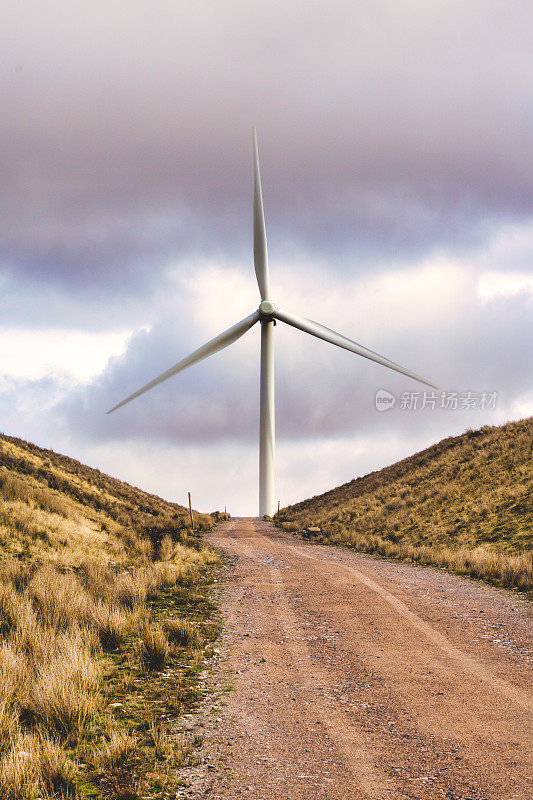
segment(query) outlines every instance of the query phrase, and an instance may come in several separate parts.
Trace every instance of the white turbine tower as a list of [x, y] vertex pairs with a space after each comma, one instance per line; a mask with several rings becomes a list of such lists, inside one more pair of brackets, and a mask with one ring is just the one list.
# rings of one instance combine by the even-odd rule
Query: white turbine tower
[[253, 214], [255, 270], [261, 298], [261, 302], [257, 310], [189, 355], [117, 404], [108, 413], [112, 412], [181, 371], [230, 345], [242, 336], [257, 322], [261, 324], [260, 421], [259, 464], [259, 515], [273, 515], [275, 510], [275, 415], [274, 388], [274, 331], [275, 319], [284, 322], [307, 333], [378, 363], [434, 388], [434, 384], [382, 356], [318, 323], [281, 310], [270, 299], [266, 233], [262, 197], [256, 132], [254, 127], [253, 132], [254, 166], [254, 195]]

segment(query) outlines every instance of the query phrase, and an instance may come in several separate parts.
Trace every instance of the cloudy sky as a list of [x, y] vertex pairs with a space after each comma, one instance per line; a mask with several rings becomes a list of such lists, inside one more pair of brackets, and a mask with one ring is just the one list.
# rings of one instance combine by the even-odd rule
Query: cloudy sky
[[[338, 485], [463, 430], [533, 414], [533, 189], [532, 4], [526, 0], [365, 0], [346, 2], [243, 2], [239, 0], [92, 0], [88, 2], [26, 0], [3, 8], [0, 40], [2, 124], [0, 128], [0, 429], [69, 455], [181, 503], [189, 489], [202, 511], [225, 506], [235, 514], [256, 514], [259, 326], [236, 344], [107, 417], [105, 410], [204, 342], [250, 313], [259, 302], [252, 257], [252, 125], [258, 128], [273, 300], [281, 307], [318, 320], [436, 382], [444, 393], [424, 397], [424, 386], [278, 323], [276, 333], [278, 497], [283, 505]], [[376, 391], [394, 394], [394, 408], [376, 410]]]

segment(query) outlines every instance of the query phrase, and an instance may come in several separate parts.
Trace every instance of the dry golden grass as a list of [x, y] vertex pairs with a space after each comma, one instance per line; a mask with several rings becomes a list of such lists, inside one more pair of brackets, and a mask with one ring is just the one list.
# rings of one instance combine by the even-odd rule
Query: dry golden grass
[[[191, 532], [188, 509], [137, 489], [68, 458], [15, 438], [0, 435], [0, 552], [31, 562], [46, 560], [62, 566], [78, 566], [89, 561], [128, 565], [133, 560], [146, 563], [156, 560], [180, 559], [175, 547], [182, 545], [187, 549], [200, 549], [198, 535]], [[213, 526], [214, 516], [194, 512], [198, 532]], [[162, 558], [159, 553], [164, 538], [166, 549]]]
[[159, 670], [163, 668], [169, 655], [169, 647], [168, 640], [164, 632], [160, 627], [148, 626], [144, 626], [141, 630], [141, 637], [139, 651], [140, 660], [146, 670]]
[[[173, 658], [165, 630], [155, 619], [153, 609], [174, 599], [185, 614], [195, 606], [198, 587], [208, 566], [217, 562], [217, 556], [202, 545], [198, 534], [190, 531], [188, 511], [52, 452], [0, 435], [0, 798], [7, 800], [46, 800], [53, 797], [79, 797], [82, 785], [103, 798], [138, 797], [138, 786], [148, 792], [149, 782], [144, 774], [164, 775], [153, 763], [166, 754], [165, 787], [173, 786], [173, 769], [186, 761], [186, 746], [164, 730], [140, 735], [128, 730], [110, 713], [108, 687], [134, 699], [139, 682], [143, 685], [143, 704], [132, 703], [133, 713], [150, 713], [151, 685], [158, 686], [157, 671]], [[176, 710], [195, 698], [194, 675], [201, 663], [195, 647], [201, 642], [191, 634], [189, 645], [178, 656], [183, 684]], [[199, 529], [211, 528], [213, 517], [195, 513]], [[139, 722], [139, 729], [148, 731], [148, 723]]]
[[78, 797], [76, 790], [77, 765], [67, 756], [63, 748], [52, 740], [41, 734], [27, 734], [21, 733], [12, 741], [12, 748], [0, 764], [0, 797], [4, 800], [48, 800], [48, 798], [59, 798]]
[[96, 631], [101, 645], [104, 651], [109, 651], [117, 649], [125, 642], [126, 638], [132, 629], [132, 623], [131, 614], [119, 607], [115, 606], [110, 606], [103, 602], [98, 601], [93, 612], [93, 618]]
[[36, 764], [39, 777], [45, 793], [55, 797], [76, 796], [76, 778], [78, 774], [78, 766], [66, 754], [64, 749], [59, 743], [44, 736], [38, 734], [36, 750], [37, 763]]
[[[86, 519], [93, 524], [93, 530], [100, 528], [112, 538], [119, 539], [123, 537], [131, 550], [131, 542], [127, 532], [137, 534], [143, 530], [154, 547], [158, 548], [166, 534], [186, 544], [190, 533], [189, 510], [175, 503], [169, 503], [69, 458], [13, 437], [0, 435], [0, 495], [5, 503], [18, 502], [70, 519], [79, 516], [79, 520]], [[195, 523], [198, 530], [205, 530], [212, 526], [214, 517], [195, 511]]]
[[294, 531], [316, 527], [321, 530], [314, 538], [327, 543], [342, 544], [379, 555], [436, 565], [455, 572], [486, 580], [495, 584], [527, 591], [533, 591], [533, 470], [532, 466], [533, 418], [497, 427], [485, 427], [441, 442], [416, 455], [319, 496], [282, 510], [274, 519], [283, 530]]
[[132, 610], [143, 607], [145, 603], [147, 595], [147, 588], [144, 579], [142, 578], [143, 572], [136, 570], [133, 574], [128, 572], [122, 572], [118, 577], [116, 581], [111, 587], [109, 591], [108, 597], [113, 595], [114, 590], [116, 593], [116, 601], [122, 606]]
[[185, 618], [173, 619], [169, 619], [164, 621], [164, 629], [169, 641], [174, 644], [184, 647], [197, 649], [203, 646], [204, 640], [197, 627], [193, 625]]
[[74, 636], [63, 634], [57, 637], [60, 644], [44, 663], [39, 664], [39, 672], [35, 670], [36, 665], [30, 665], [34, 673], [32, 682], [21, 706], [23, 716], [38, 726], [47, 730], [69, 744], [77, 744], [82, 738], [88, 724], [96, 718], [101, 708], [101, 700], [99, 694], [99, 670], [98, 665], [85, 641], [88, 632], [80, 631]]
[[158, 759], [165, 760], [171, 758], [175, 749], [175, 742], [169, 735], [167, 727], [160, 722], [161, 721], [152, 720], [150, 727], [150, 733], [154, 747], [155, 753]]
[[[185, 565], [158, 561], [150, 566], [134, 567], [130, 573], [92, 562], [80, 569], [79, 576], [70, 571], [64, 572], [49, 564], [35, 569], [31, 575], [22, 572], [13, 564], [4, 564], [0, 586], [0, 611], [2, 623], [2, 640], [0, 644], [0, 796], [35, 799], [47, 792], [70, 793], [76, 771], [65, 750], [92, 741], [91, 729], [104, 730], [104, 745], [89, 748], [87, 759], [97, 773], [118, 770], [135, 747], [136, 736], [127, 731], [117, 729], [114, 722], [105, 715], [100, 685], [104, 667], [103, 651], [119, 648], [128, 636], [134, 636], [139, 664], [146, 671], [162, 670], [171, 654], [166, 629], [174, 641], [190, 649], [190, 662], [193, 669], [201, 664], [198, 648], [203, 640], [198, 630], [185, 619], [174, 619], [165, 623], [165, 628], [153, 623], [143, 600], [149, 592], [168, 591], [185, 577], [198, 572], [201, 556], [196, 552]], [[170, 740], [162, 730], [153, 728], [152, 735], [157, 757], [170, 758]], [[184, 763], [185, 750], [174, 742], [171, 749], [174, 766]], [[121, 683], [122, 690], [132, 691], [135, 685], [131, 675]]]
[[0, 763], [0, 796], [6, 800], [33, 800], [38, 797], [42, 784], [39, 773], [36, 736], [19, 734], [13, 741], [11, 747]]
[[99, 773], [105, 774], [107, 772], [115, 770], [125, 764], [138, 745], [138, 736], [125, 730], [119, 730], [113, 729], [108, 733], [108, 738], [102, 746], [91, 752], [90, 757], [91, 763], [94, 769]]

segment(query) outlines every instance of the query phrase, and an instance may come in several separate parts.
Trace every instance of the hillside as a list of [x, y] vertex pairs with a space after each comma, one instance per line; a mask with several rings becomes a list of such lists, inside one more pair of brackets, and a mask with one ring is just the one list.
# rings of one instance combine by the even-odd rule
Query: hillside
[[281, 510], [274, 520], [285, 531], [307, 530], [306, 535], [325, 543], [340, 544], [380, 555], [437, 565], [459, 573], [485, 579], [495, 584], [531, 591], [533, 587], [533, 474], [532, 463], [533, 418], [496, 427], [488, 426], [447, 439], [393, 465], [354, 480], [321, 495]]
[[199, 700], [198, 677], [218, 629], [207, 594], [210, 568], [219, 561], [215, 553], [203, 545], [199, 531], [211, 528], [219, 515], [195, 514], [196, 531], [192, 532], [188, 510], [110, 477], [69, 458], [18, 439], [0, 435], [0, 796], [4, 800], [44, 800], [55, 797], [127, 799], [160, 797], [180, 785], [180, 767], [195, 761], [195, 747], [201, 743], [178, 733], [181, 716]]
[[[164, 500], [86, 466], [75, 460], [16, 438], [0, 435], [0, 497], [3, 501], [0, 507], [0, 548], [3, 553], [19, 557], [25, 555], [33, 558], [45, 555], [59, 563], [75, 563], [88, 556], [100, 560], [120, 563], [131, 558], [132, 552], [144, 547], [143, 536], [157, 549], [164, 534], [170, 534], [184, 542], [191, 537], [189, 511], [182, 506]], [[213, 523], [212, 516], [195, 512], [195, 521], [200, 529], [209, 529]]]

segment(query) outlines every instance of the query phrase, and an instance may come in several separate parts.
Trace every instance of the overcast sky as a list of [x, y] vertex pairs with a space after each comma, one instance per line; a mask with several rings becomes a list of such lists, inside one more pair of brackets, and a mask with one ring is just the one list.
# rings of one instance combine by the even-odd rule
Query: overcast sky
[[[467, 428], [521, 418], [533, 414], [533, 147], [532, 46], [533, 5], [525, 0], [309, 2], [115, 0], [82, 2], [28, 0], [3, 8], [0, 35], [0, 153], [0, 430], [67, 454], [170, 499], [184, 503], [188, 489], [201, 510], [227, 507], [235, 514], [256, 514], [257, 488], [259, 327], [229, 348], [109, 416], [105, 410], [213, 336], [249, 314], [259, 303], [252, 258], [252, 125], [258, 129], [273, 300], [282, 308], [311, 317], [429, 378], [445, 392], [423, 398], [426, 387], [285, 326], [276, 326], [277, 493], [283, 505], [336, 486]], [[394, 395], [396, 405], [385, 412], [375, 409], [378, 389]]]

